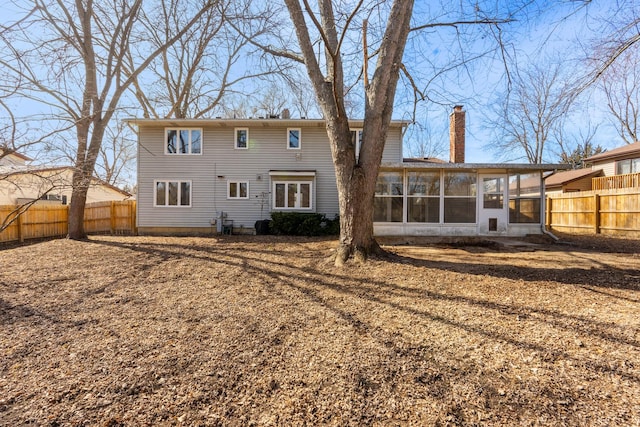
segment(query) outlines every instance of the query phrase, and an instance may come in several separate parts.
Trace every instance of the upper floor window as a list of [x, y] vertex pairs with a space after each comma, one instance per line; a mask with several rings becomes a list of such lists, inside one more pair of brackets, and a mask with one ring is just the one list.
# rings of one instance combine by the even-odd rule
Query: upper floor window
[[155, 195], [154, 206], [182, 206], [187, 207], [191, 206], [191, 181], [173, 181], [155, 180]]
[[301, 149], [301, 129], [297, 128], [288, 128], [287, 131], [287, 148], [290, 149]]
[[640, 157], [635, 159], [629, 159], [618, 161], [616, 163], [616, 175], [620, 175], [640, 172]]
[[202, 150], [202, 129], [198, 128], [167, 128], [165, 132], [165, 154], [201, 154]]
[[249, 128], [235, 128], [235, 148], [238, 149], [248, 149], [249, 132]]

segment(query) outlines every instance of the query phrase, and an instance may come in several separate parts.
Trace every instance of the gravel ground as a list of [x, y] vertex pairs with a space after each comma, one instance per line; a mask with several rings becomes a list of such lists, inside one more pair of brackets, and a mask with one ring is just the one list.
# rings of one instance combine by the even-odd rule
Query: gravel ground
[[0, 425], [100, 426], [177, 425], [357, 425], [560, 425], [639, 426], [640, 422], [640, 244], [638, 240], [563, 236], [560, 244], [541, 239], [524, 241], [386, 242], [390, 257], [339, 269], [329, 261], [337, 242], [324, 239], [300, 239], [265, 236], [225, 236], [221, 238], [112, 237], [96, 235], [87, 241], [55, 240], [0, 249]]

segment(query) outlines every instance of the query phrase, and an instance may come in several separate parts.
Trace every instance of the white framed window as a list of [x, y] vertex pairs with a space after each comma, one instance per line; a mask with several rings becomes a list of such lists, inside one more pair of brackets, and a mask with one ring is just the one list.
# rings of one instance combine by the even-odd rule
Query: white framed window
[[313, 181], [273, 181], [273, 187], [272, 191], [273, 197], [273, 208], [277, 210], [282, 209], [289, 209], [312, 210], [312, 201]]
[[374, 222], [403, 222], [403, 197], [404, 193], [403, 174], [401, 171], [391, 171], [387, 172], [380, 172], [377, 177], [374, 204]]
[[622, 175], [627, 174], [636, 173], [640, 172], [640, 157], [635, 159], [631, 159], [621, 160], [616, 162], [616, 175]]
[[227, 181], [227, 199], [249, 199], [249, 181]]
[[540, 172], [524, 172], [522, 173], [511, 173], [509, 176], [509, 223], [540, 223], [541, 219], [541, 196], [542, 180]]
[[476, 223], [476, 216], [477, 174], [474, 172], [468, 172], [446, 171], [444, 174], [443, 188], [444, 198], [444, 223]]
[[351, 136], [355, 149], [356, 158], [358, 158], [363, 141], [363, 130], [361, 129], [352, 129], [351, 132]]
[[297, 150], [301, 149], [301, 128], [287, 128], [287, 149], [293, 149]]
[[202, 154], [202, 138], [203, 132], [201, 128], [165, 128], [165, 154], [172, 155], [198, 155]]
[[249, 133], [249, 128], [234, 128], [234, 145], [235, 149], [248, 149]]
[[406, 189], [407, 198], [406, 202], [407, 208], [407, 222], [430, 223], [440, 223], [441, 189], [441, 176], [439, 171], [408, 171], [406, 180], [407, 184]]
[[154, 180], [154, 207], [191, 207], [191, 181], [167, 180]]

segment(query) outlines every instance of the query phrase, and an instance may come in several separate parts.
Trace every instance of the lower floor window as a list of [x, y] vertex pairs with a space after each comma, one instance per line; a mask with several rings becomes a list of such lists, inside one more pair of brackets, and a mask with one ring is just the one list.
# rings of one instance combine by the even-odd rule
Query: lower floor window
[[476, 198], [475, 197], [444, 197], [444, 223], [476, 223]]
[[541, 207], [541, 202], [539, 197], [537, 198], [511, 198], [509, 201], [509, 223], [540, 223], [541, 215], [540, 211]]
[[374, 205], [374, 222], [403, 222], [403, 196], [404, 192], [403, 177], [402, 172], [380, 172], [377, 178]]
[[230, 199], [249, 199], [249, 190], [248, 192], [249, 183], [246, 181], [228, 181], [228, 190], [227, 197]]
[[476, 173], [449, 171], [442, 173], [438, 171], [409, 171], [404, 174], [400, 172], [381, 171], [377, 177], [374, 207], [374, 222], [443, 223], [476, 223]]
[[403, 214], [403, 200], [402, 196], [388, 196], [384, 197], [376, 197], [374, 203], [374, 222], [402, 222]]
[[541, 183], [542, 181], [540, 173], [514, 173], [509, 175], [509, 223], [540, 223], [541, 219]]
[[155, 183], [155, 206], [191, 206], [191, 181], [169, 181], [171, 180], [163, 181], [157, 180]]
[[296, 182], [286, 181], [273, 181], [273, 195], [274, 193], [273, 205], [275, 209], [312, 209], [312, 181], [300, 181]]
[[407, 217], [408, 222], [416, 222], [437, 223], [439, 222], [440, 198], [431, 196], [415, 197], [407, 197]]

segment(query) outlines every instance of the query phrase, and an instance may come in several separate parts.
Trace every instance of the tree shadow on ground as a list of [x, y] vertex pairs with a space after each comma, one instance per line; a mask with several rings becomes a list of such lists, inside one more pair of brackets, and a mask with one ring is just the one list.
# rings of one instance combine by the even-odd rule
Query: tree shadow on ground
[[[295, 290], [312, 302], [329, 310], [349, 324], [357, 331], [370, 331], [374, 328], [361, 320], [356, 311], [340, 307], [325, 295], [326, 291], [384, 306], [430, 321], [482, 336], [490, 340], [508, 343], [516, 347], [551, 355], [555, 358], [568, 359], [575, 358], [561, 347], [529, 341], [476, 324], [465, 322], [450, 316], [430, 311], [428, 302], [416, 308], [393, 301], [394, 298], [429, 301], [444, 300], [467, 307], [496, 312], [506, 316], [518, 317], [544, 323], [552, 327], [587, 336], [595, 336], [605, 341], [640, 348], [640, 342], [629, 336], [628, 330], [613, 323], [598, 321], [589, 317], [564, 313], [552, 309], [499, 302], [439, 292], [426, 286], [413, 286], [376, 279], [351, 277], [348, 270], [324, 267], [320, 264], [296, 267], [284, 262], [264, 261], [261, 255], [268, 253], [272, 255], [278, 251], [254, 248], [234, 248], [231, 253], [223, 244], [212, 246], [194, 245], [184, 246], [177, 243], [158, 243], [130, 244], [117, 241], [102, 241], [94, 239], [92, 243], [125, 248], [151, 255], [160, 259], [174, 259], [182, 257], [196, 258], [203, 261], [214, 262], [237, 268], [253, 277], [259, 278], [268, 284], [288, 287]], [[514, 280], [523, 280], [522, 267], [515, 269], [498, 266], [474, 266], [469, 272], [469, 266], [451, 262], [428, 261], [397, 256], [394, 262], [425, 268], [486, 275]], [[606, 273], [574, 268], [564, 275], [547, 269], [525, 268], [524, 273], [540, 280], [540, 275], [549, 274], [548, 280], [571, 285], [589, 285]], [[640, 382], [640, 377], [629, 371], [591, 360], [578, 360], [599, 372], [611, 372], [636, 382]], [[620, 289], [637, 289], [628, 283], [622, 283]], [[281, 251], [283, 256], [292, 254]]]

